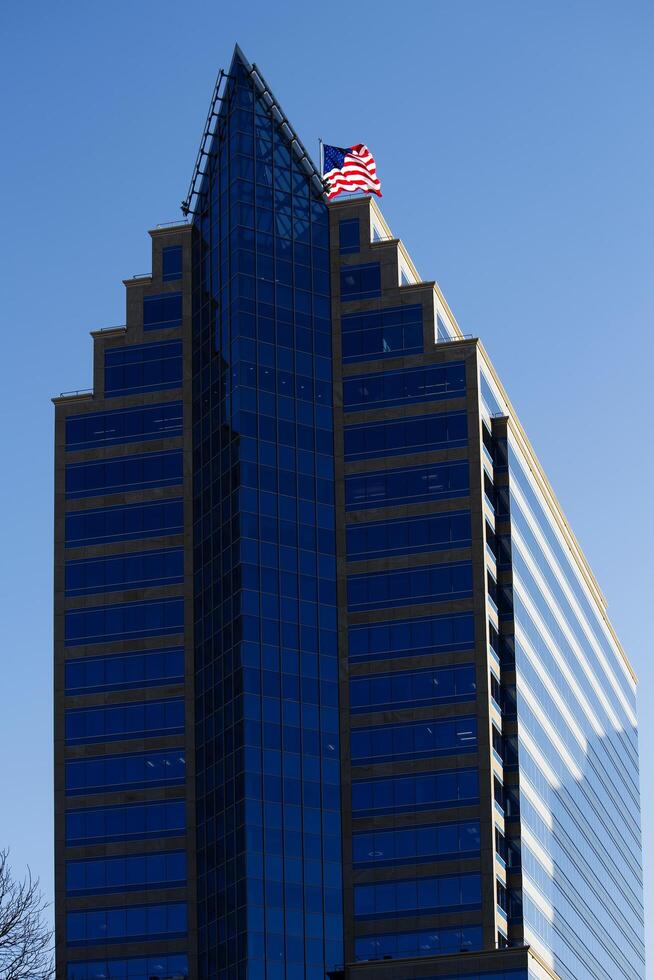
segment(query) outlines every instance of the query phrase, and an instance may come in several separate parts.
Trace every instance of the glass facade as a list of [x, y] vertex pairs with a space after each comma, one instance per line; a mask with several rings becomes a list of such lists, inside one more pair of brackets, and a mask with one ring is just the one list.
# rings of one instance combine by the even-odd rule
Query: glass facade
[[422, 466], [410, 466], [396, 469], [345, 475], [345, 491], [346, 511], [413, 503], [430, 502], [435, 499], [446, 499], [467, 495], [469, 491], [469, 468], [467, 461], [433, 463]]
[[136, 540], [170, 535], [183, 532], [183, 502], [180, 498], [170, 500], [152, 501], [123, 506], [114, 506], [68, 513], [65, 519], [65, 544], [70, 548], [103, 544], [120, 541]]
[[354, 677], [350, 681], [350, 708], [352, 712], [378, 711], [411, 706], [416, 707], [426, 706], [444, 700], [450, 702], [455, 701], [474, 700], [476, 696], [476, 677], [474, 663], [447, 667], [420, 668], [409, 671], [399, 671]]
[[81, 810], [69, 810], [66, 815], [66, 841], [69, 846], [79, 846], [83, 844], [110, 843], [126, 840], [140, 840], [168, 836], [183, 836], [186, 824], [186, 805], [184, 800], [164, 801], [166, 800], [105, 807], [93, 807]]
[[400, 864], [429, 863], [438, 859], [446, 859], [463, 855], [477, 855], [480, 847], [480, 828], [479, 821], [472, 821], [356, 833], [353, 837], [353, 863], [357, 867], [375, 866], [379, 864]]
[[162, 279], [164, 282], [180, 280], [182, 277], [183, 255], [183, 250], [181, 246], [170, 246], [162, 248]]
[[421, 306], [416, 304], [367, 312], [344, 314], [341, 319], [342, 329], [342, 353], [343, 363], [370, 360], [376, 360], [380, 358], [421, 352], [423, 348], [423, 319]]
[[360, 224], [358, 219], [343, 220], [339, 222], [339, 248], [340, 254], [348, 254], [360, 252]]
[[448, 598], [464, 598], [472, 595], [472, 576], [470, 562], [457, 562], [424, 567], [410, 567], [350, 576], [348, 580], [348, 606], [351, 611], [356, 611], [439, 602]]
[[609, 626], [603, 602], [568, 533], [511, 425], [502, 421], [510, 412], [490, 373], [482, 366], [479, 379], [486, 459], [501, 490], [486, 492], [486, 499], [505, 523], [493, 546], [493, 554], [511, 588], [497, 592], [500, 621], [499, 652], [502, 670], [514, 672], [515, 682], [496, 692], [517, 733], [510, 748], [495, 739], [506, 767], [520, 770], [519, 796], [512, 803], [514, 818], [504, 855], [520, 868], [521, 886], [500, 896], [510, 930], [517, 929], [561, 978], [643, 978], [644, 962], [635, 680]]
[[472, 649], [474, 645], [474, 621], [471, 613], [382, 621], [350, 626], [348, 633], [348, 649], [351, 660], [386, 659], [424, 654]]
[[70, 597], [168, 585], [183, 583], [183, 549], [152, 550], [121, 555], [74, 560], [66, 563], [65, 576], [65, 593]]
[[469, 512], [453, 512], [383, 521], [349, 525], [346, 529], [347, 558], [352, 561], [439, 550], [471, 546], [471, 528]]
[[352, 810], [359, 816], [405, 812], [414, 812], [456, 806], [460, 803], [473, 804], [479, 802], [479, 782], [477, 770], [471, 768], [454, 770], [448, 769], [432, 773], [418, 773], [407, 775], [381, 776], [377, 779], [365, 779], [352, 783]]
[[221, 141], [210, 156], [197, 217], [193, 273], [195, 596], [199, 975], [208, 979], [239, 976], [272, 980], [323, 980], [326, 968], [342, 963], [341, 853], [336, 634], [334, 473], [328, 211], [288, 134], [242, 60], [235, 57], [219, 114]]
[[182, 294], [179, 292], [145, 297], [143, 303], [143, 327], [145, 331], [175, 328], [181, 326], [182, 316]]
[[340, 274], [341, 296], [342, 301], [350, 301], [374, 298], [381, 295], [381, 271], [379, 263], [350, 265], [342, 268]]
[[535, 947], [548, 952], [561, 976], [641, 977], [644, 963], [638, 769], [634, 684], [587, 584], [572, 561], [540, 493], [534, 486], [520, 449], [509, 438], [508, 447], [517, 711], [522, 792], [521, 799], [522, 911], [526, 933]]
[[352, 732], [350, 748], [352, 761], [357, 765], [405, 759], [431, 758], [441, 754], [460, 754], [467, 751], [473, 751], [476, 746], [476, 722], [474, 718], [468, 717], [454, 720], [442, 719], [374, 727], [367, 729], [357, 729]]
[[452, 397], [465, 392], [465, 367], [463, 363], [455, 363], [451, 365], [433, 365], [402, 370], [367, 374], [343, 378], [343, 397], [344, 409], [348, 411], [387, 407], [411, 402], [432, 401]]
[[442, 913], [462, 909], [472, 910], [480, 907], [481, 898], [480, 875], [470, 874], [414, 879], [355, 886], [354, 901], [355, 917], [363, 919], [386, 918], [425, 914], [436, 912]]
[[157, 344], [140, 344], [106, 350], [104, 356], [104, 383], [105, 397], [110, 398], [155, 391], [160, 391], [180, 388], [182, 381], [182, 341], [171, 340]]
[[66, 932], [68, 943], [72, 946], [115, 944], [125, 942], [146, 942], [167, 937], [183, 938], [187, 933], [187, 910], [185, 905], [180, 903], [169, 903], [115, 908], [103, 908], [68, 913], [66, 923]]
[[91, 961], [76, 961], [68, 965], [66, 980], [185, 980], [189, 977], [188, 958], [186, 954], [106, 959]]
[[482, 949], [482, 931], [480, 925], [470, 925], [461, 927], [444, 927], [415, 932], [388, 933], [357, 938], [355, 945], [355, 956], [358, 961], [432, 956], [437, 954], [467, 952]]
[[66, 445], [68, 452], [111, 445], [145, 441], [182, 435], [182, 409], [181, 402], [168, 402], [143, 408], [134, 408], [68, 417], [66, 428]]
[[132, 455], [87, 462], [71, 463], [66, 468], [66, 493], [69, 500], [180, 485], [182, 481], [182, 454], [180, 450], [171, 450], [167, 452]]
[[466, 416], [463, 411], [449, 414], [423, 415], [413, 418], [402, 418], [380, 421], [371, 421], [345, 427], [345, 461], [353, 461], [359, 459], [378, 458], [415, 452], [431, 451], [445, 446], [453, 448], [465, 445], [467, 433]]
[[[472, 547], [471, 513], [463, 504], [470, 493], [469, 434], [465, 400], [469, 379], [465, 361], [409, 364], [343, 375], [343, 412], [357, 412], [355, 423], [347, 413], [343, 419], [344, 481], [345, 539], [347, 612], [349, 701], [353, 873], [366, 874], [368, 882], [354, 885], [352, 912], [356, 927], [352, 958], [357, 961], [428, 956], [483, 947], [481, 925], [468, 924], [482, 905], [482, 881], [480, 873], [479, 772], [476, 766], [477, 743], [475, 633], [472, 611], [473, 565], [464, 550]], [[363, 314], [342, 313], [343, 363], [362, 358], [346, 340], [368, 316], [381, 340], [370, 344], [368, 357], [423, 350], [423, 307], [407, 298], [407, 305]], [[445, 929], [434, 919], [429, 931], [396, 931], [399, 919], [446, 915], [450, 918]], [[425, 872], [442, 861], [467, 863], [460, 873], [406, 877], [423, 864]], [[414, 333], [386, 342], [385, 323], [396, 332], [401, 318]], [[406, 458], [427, 451], [444, 455], [418, 465]], [[419, 827], [397, 824], [419, 813], [423, 818]], [[438, 411], [430, 403], [451, 399], [451, 407]], [[381, 932], [366, 935], [373, 920]], [[470, 819], [452, 819], [463, 811]]]
[[175, 887], [186, 883], [186, 854], [182, 851], [171, 851], [160, 854], [131, 855], [126, 857], [105, 858], [71, 861], [67, 862], [67, 893], [71, 896], [117, 892], [138, 891], [149, 889]]
[[67, 795], [90, 795], [98, 793], [128, 789], [140, 789], [183, 784], [186, 776], [186, 762], [182, 749], [163, 750], [79, 759], [70, 759], [65, 764], [65, 787]]
[[184, 679], [184, 650], [180, 647], [175, 648], [129, 653], [122, 655], [115, 654], [103, 657], [91, 657], [67, 660], [65, 667], [66, 694], [93, 693], [107, 692], [124, 689], [152, 687], [178, 683], [182, 683]]
[[66, 741], [69, 745], [111, 741], [147, 736], [176, 735], [183, 733], [184, 727], [184, 705], [182, 699], [169, 699], [167, 700], [142, 702], [67, 710], [65, 719]]
[[608, 621], [603, 601], [478, 341], [464, 339], [432, 282], [422, 282], [373, 202], [361, 196], [327, 203], [311, 161], [261, 77], [237, 50], [216, 102], [188, 224], [153, 230], [153, 275], [128, 280], [127, 327], [96, 332], [94, 394], [56, 398], [55, 733], [57, 876], [57, 975], [74, 980], [324, 980], [435, 978], [522, 980], [548, 972], [565, 980], [644, 980], [643, 919], [635, 680]]
[[184, 606], [182, 598], [166, 598], [158, 600], [150, 600], [91, 608], [69, 609], [65, 615], [65, 643], [66, 647], [96, 643], [118, 641], [179, 634], [183, 630], [184, 622]]
[[188, 562], [185, 541], [190, 535], [192, 508], [187, 483], [185, 423], [190, 421], [190, 387], [183, 373], [190, 329], [190, 284], [184, 283], [181, 270], [190, 257], [189, 235], [168, 229], [153, 233], [153, 276], [128, 281], [128, 327], [95, 334], [97, 381], [93, 396], [58, 406], [57, 583], [55, 642], [56, 707], [56, 790], [61, 801], [56, 816], [58, 846], [57, 903], [62, 910], [58, 931], [56, 974], [69, 980], [184, 980], [197, 975], [194, 945], [189, 939], [195, 927], [195, 854], [189, 847], [188, 828], [194, 814], [187, 795], [192, 688], [188, 684], [191, 649], [185, 630]]

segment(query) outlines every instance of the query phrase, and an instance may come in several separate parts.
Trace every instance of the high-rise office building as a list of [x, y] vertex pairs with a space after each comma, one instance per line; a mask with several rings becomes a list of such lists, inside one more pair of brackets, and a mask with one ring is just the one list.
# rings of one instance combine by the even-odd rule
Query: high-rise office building
[[229, 72], [218, 79], [188, 199], [189, 220], [152, 231], [152, 274], [127, 279], [127, 325], [94, 332], [93, 390], [56, 398], [55, 707], [57, 977], [61, 980], [324, 980], [429, 980], [643, 980], [644, 964], [635, 677], [607, 618], [605, 602], [480, 340], [463, 335], [435, 282], [422, 280], [373, 200], [358, 195], [326, 203], [319, 174], [260, 73], [237, 48]]

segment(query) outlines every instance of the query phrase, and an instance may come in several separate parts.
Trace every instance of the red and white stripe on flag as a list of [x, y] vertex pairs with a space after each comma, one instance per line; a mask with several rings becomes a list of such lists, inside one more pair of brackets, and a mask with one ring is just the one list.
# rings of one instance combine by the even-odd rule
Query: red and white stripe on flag
[[344, 159], [341, 167], [332, 169], [324, 174], [324, 178], [327, 182], [329, 188], [327, 196], [329, 200], [344, 192], [353, 192], [360, 190], [364, 192], [373, 193], [381, 197], [381, 185], [376, 172], [376, 164], [373, 156], [365, 144], [356, 144], [345, 151]]

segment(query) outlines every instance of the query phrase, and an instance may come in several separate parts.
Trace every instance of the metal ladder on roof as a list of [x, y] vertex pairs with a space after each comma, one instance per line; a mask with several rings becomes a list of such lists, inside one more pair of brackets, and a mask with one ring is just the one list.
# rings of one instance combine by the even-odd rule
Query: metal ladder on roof
[[181, 210], [185, 217], [198, 213], [194, 207], [201, 192], [201, 184], [208, 171], [203, 168], [205, 158], [209, 156], [209, 145], [218, 132], [216, 125], [220, 110], [220, 104], [224, 98], [224, 82], [232, 77], [220, 68], [215, 84], [206, 121], [204, 127], [200, 144], [186, 198], [181, 204]]

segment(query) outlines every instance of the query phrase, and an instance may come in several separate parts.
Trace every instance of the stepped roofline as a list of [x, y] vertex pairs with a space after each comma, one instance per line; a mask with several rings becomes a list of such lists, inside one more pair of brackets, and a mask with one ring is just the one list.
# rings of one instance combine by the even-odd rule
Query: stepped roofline
[[[446, 311], [450, 325], [458, 336], [451, 339], [474, 343], [485, 366], [491, 375], [508, 410], [508, 425], [527, 461], [534, 480], [548, 504], [552, 515], [583, 580], [597, 602], [602, 616], [631, 679], [637, 684], [638, 679], [634, 669], [608, 616], [608, 603], [591, 566], [569, 522], [554, 490], [486, 349], [477, 335], [463, 333], [438, 284], [432, 280], [422, 280], [403, 241], [392, 232], [376, 199], [370, 195], [357, 194], [340, 197], [328, 203], [331, 210], [356, 208], [358, 212], [365, 214], [371, 232], [370, 236], [372, 247], [394, 244], [401, 258], [416, 276], [416, 281], [433, 288], [439, 306]], [[373, 225], [381, 236], [375, 241], [372, 236]]]

